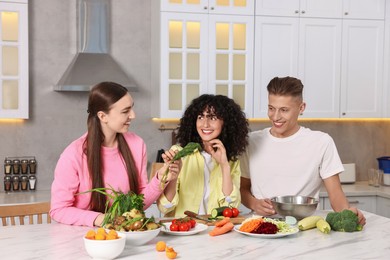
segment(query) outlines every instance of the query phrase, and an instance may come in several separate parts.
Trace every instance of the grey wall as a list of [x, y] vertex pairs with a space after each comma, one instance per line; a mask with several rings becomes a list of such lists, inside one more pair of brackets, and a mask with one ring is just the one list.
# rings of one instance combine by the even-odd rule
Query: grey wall
[[[86, 110], [88, 93], [70, 93], [53, 91], [53, 86], [60, 78], [76, 52], [76, 0], [29, 0], [29, 6], [30, 112], [30, 119], [20, 123], [0, 122], [0, 158], [1, 162], [7, 156], [17, 156], [32, 155], [36, 156], [38, 163], [38, 190], [49, 190], [52, 181], [54, 169], [59, 156], [62, 151], [70, 142], [83, 134], [86, 130]], [[135, 100], [135, 109], [137, 117], [133, 122], [130, 129], [138, 134], [145, 140], [148, 150], [148, 159], [150, 163], [155, 160], [157, 149], [170, 147], [171, 133], [158, 131], [159, 123], [152, 122], [150, 113], [151, 101], [151, 54], [150, 1], [140, 0], [112, 0], [111, 11], [111, 50], [112, 54], [125, 70], [138, 84], [140, 91], [131, 94]], [[366, 168], [376, 166], [375, 157], [382, 155], [390, 155], [389, 137], [390, 133], [390, 122], [304, 122], [303, 125], [327, 132], [334, 138], [343, 162], [356, 162], [358, 170], [358, 179], [365, 180]], [[267, 123], [257, 123], [251, 125], [252, 131], [269, 125]]]

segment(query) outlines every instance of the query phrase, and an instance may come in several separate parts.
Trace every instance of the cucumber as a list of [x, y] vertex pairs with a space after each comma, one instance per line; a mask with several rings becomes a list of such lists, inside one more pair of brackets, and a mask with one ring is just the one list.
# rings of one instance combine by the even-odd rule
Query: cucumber
[[223, 216], [223, 213], [224, 209], [229, 208], [226, 206], [221, 207], [212, 209], [211, 214], [211, 218], [216, 218], [220, 216]]

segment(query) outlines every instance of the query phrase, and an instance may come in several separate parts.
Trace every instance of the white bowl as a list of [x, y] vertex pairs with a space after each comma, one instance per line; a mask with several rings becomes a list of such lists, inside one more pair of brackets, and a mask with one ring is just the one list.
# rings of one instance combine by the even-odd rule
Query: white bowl
[[83, 237], [85, 248], [89, 256], [95, 259], [107, 260], [116, 258], [118, 256], [122, 253], [125, 247], [126, 241], [126, 237], [120, 234], [118, 239], [110, 240], [93, 240]]
[[140, 231], [129, 231], [127, 232], [117, 231], [118, 235], [123, 236], [125, 236], [127, 241], [128, 241], [127, 244], [133, 246], [143, 245], [147, 243], [156, 237], [160, 232], [161, 228], [159, 228], [154, 230]]

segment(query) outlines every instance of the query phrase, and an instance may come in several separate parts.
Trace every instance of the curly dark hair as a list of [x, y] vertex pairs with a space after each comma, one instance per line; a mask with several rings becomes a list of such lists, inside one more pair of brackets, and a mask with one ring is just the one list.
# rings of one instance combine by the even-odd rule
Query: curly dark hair
[[244, 112], [241, 109], [239, 105], [234, 102], [234, 100], [222, 95], [203, 94], [197, 98], [195, 98], [187, 108], [183, 116], [180, 120], [180, 124], [178, 129], [177, 138], [178, 143], [183, 147], [190, 142], [196, 142], [203, 145], [201, 138], [197, 132], [196, 125], [197, 117], [203, 114], [204, 111], [216, 115], [218, 119], [222, 119], [224, 123], [222, 129], [220, 136], [218, 137], [224, 145], [227, 153], [227, 158], [234, 161], [237, 160], [238, 156], [244, 152], [246, 147], [248, 144], [248, 140], [249, 124]]

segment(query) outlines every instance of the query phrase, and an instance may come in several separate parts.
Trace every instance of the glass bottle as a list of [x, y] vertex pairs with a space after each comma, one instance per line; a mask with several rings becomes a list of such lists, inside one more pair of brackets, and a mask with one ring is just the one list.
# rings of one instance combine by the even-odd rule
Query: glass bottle
[[18, 159], [14, 159], [13, 162], [13, 173], [15, 174], [19, 174], [20, 172], [20, 160]]
[[11, 176], [5, 176], [4, 179], [4, 188], [5, 192], [10, 192], [12, 188], [12, 181]]
[[4, 170], [5, 174], [11, 174], [12, 172], [12, 161], [8, 159], [5, 159], [4, 164]]
[[19, 180], [19, 176], [13, 176], [12, 179], [12, 183], [13, 191], [18, 191], [19, 189], [19, 185], [20, 187], [19, 182], [20, 184]]
[[29, 186], [30, 190], [35, 190], [36, 188], [36, 176], [32, 175], [30, 176], [29, 177]]
[[36, 168], [37, 164], [35, 159], [31, 159], [29, 160], [30, 174], [35, 174], [36, 172]]
[[28, 170], [28, 160], [24, 159], [22, 159], [21, 162], [21, 173], [23, 174], [27, 174]]

